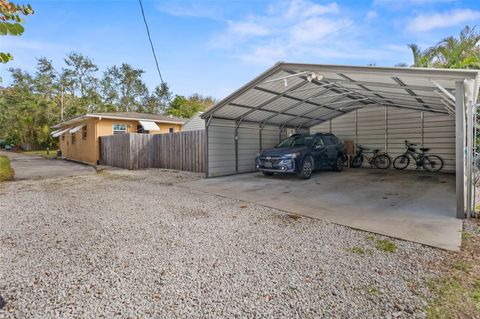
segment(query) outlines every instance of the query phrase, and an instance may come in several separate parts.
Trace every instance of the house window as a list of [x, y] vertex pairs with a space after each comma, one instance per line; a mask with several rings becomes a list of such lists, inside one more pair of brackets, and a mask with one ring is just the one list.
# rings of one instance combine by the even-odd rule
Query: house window
[[112, 129], [113, 127], [113, 134], [123, 134], [127, 133], [127, 126], [124, 124], [113, 124]]
[[173, 133], [174, 132], [174, 128], [170, 127], [169, 129], [169, 133]]
[[86, 125], [82, 127], [82, 138], [83, 140], [87, 140], [87, 127]]
[[76, 144], [76, 133], [72, 133], [71, 136], [71, 142], [72, 146], [74, 144]]
[[65, 139], [65, 135], [62, 135], [61, 138], [63, 142]]

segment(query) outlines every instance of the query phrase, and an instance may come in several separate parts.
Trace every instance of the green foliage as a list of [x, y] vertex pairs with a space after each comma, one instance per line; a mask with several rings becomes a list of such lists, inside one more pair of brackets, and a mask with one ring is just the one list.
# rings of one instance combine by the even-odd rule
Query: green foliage
[[465, 231], [462, 231], [462, 236], [461, 234], [462, 240], [464, 240], [465, 241], [471, 238], [472, 236], [471, 234]]
[[143, 99], [149, 99], [148, 90], [141, 78], [144, 71], [139, 69], [135, 69], [131, 66], [129, 64], [123, 63], [120, 67], [114, 66], [106, 70], [102, 82], [102, 91], [108, 104], [117, 106], [118, 111], [130, 111], [137, 110], [142, 107]]
[[431, 300], [426, 309], [427, 317], [432, 319], [437, 318], [454, 318], [450, 311], [453, 310], [452, 305], [462, 305], [463, 301], [462, 299], [465, 293], [464, 289], [456, 277], [444, 278], [433, 280], [428, 283], [429, 289], [434, 293], [435, 297]]
[[[24, 31], [24, 27], [22, 26], [23, 20], [22, 16], [32, 15], [34, 12], [32, 8], [29, 4], [25, 5], [19, 5], [9, 1], [5, 0], [0, 0], [0, 35], [9, 35], [18, 36], [22, 35]], [[0, 52], [0, 63], [6, 63], [14, 58], [10, 53]]]
[[365, 286], [364, 285], [363, 289], [368, 294], [372, 296], [377, 297], [381, 295], [382, 294], [380, 290], [372, 284], [369, 284]]
[[206, 110], [215, 104], [215, 100], [211, 97], [204, 97], [198, 94], [195, 94], [187, 98], [183, 96], [177, 95], [175, 97], [168, 107], [165, 111], [166, 115], [167, 114], [173, 115], [178, 117], [189, 118], [195, 115], [196, 113], [205, 111]]
[[427, 67], [442, 68], [465, 69], [480, 69], [480, 46], [479, 48], [480, 35], [474, 28], [467, 26], [460, 32], [459, 38], [452, 36], [443, 39], [436, 45], [422, 51], [419, 46], [415, 44], [410, 44], [407, 46], [411, 49], [414, 61], [412, 67]]
[[392, 253], [396, 252], [397, 248], [396, 244], [393, 242], [387, 239], [383, 240], [376, 240], [376, 248], [381, 251]]
[[370, 234], [366, 236], [366, 240], [367, 239], [374, 242], [377, 250], [392, 253], [396, 252], [397, 248], [396, 244], [393, 242], [387, 239], [382, 240], [378, 239], [373, 235]]
[[361, 247], [355, 246], [348, 249], [347, 250], [348, 252], [356, 254], [360, 256], [364, 256], [368, 253], [369, 254], [371, 254], [371, 251], [363, 248]]
[[473, 286], [473, 288], [471, 294], [473, 300], [474, 300], [476, 308], [480, 311], [480, 278], [478, 278], [474, 281]]
[[0, 156], [0, 182], [9, 180], [13, 179], [14, 173], [14, 171], [12, 167], [11, 166], [10, 160], [8, 157], [4, 156]]
[[146, 72], [125, 63], [107, 68], [104, 72], [99, 74], [99, 69], [92, 59], [79, 53], [69, 53], [65, 59], [66, 68], [57, 69], [49, 59], [43, 58], [37, 59], [37, 67], [35, 73], [30, 73], [18, 68], [9, 70], [13, 83], [8, 87], [0, 89], [0, 139], [14, 145], [27, 145], [35, 149], [48, 147], [53, 150], [57, 145], [57, 139], [50, 136], [50, 128], [54, 125], [65, 120], [90, 112], [113, 112], [132, 111], [156, 114], [165, 113], [188, 117], [213, 105], [215, 101], [211, 98], [195, 94], [187, 98], [178, 98], [172, 102], [172, 94], [167, 84], [163, 82], [150, 93], [141, 76]]
[[452, 264], [452, 268], [456, 270], [468, 273], [472, 268], [472, 266], [469, 262], [462, 260], [457, 260]]

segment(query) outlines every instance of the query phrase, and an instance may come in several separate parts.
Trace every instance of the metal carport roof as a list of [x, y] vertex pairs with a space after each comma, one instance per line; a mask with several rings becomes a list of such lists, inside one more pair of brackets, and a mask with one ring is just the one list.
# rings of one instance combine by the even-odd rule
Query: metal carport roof
[[[244, 123], [258, 125], [260, 134], [266, 125], [278, 126], [281, 132], [286, 128], [307, 129], [357, 109], [372, 106], [380, 106], [414, 110], [442, 115], [449, 114], [455, 117], [455, 149], [457, 212], [458, 217], [470, 216], [474, 206], [473, 185], [473, 160], [475, 123], [474, 118], [479, 96], [480, 76], [478, 70], [440, 69], [381, 67], [286, 63], [280, 62], [219, 102], [201, 117], [206, 119], [207, 141], [207, 157], [210, 136], [209, 127], [212, 119], [232, 121], [235, 127], [234, 136], [236, 165], [238, 165], [238, 130]], [[223, 156], [220, 151], [215, 150], [217, 155]]]
[[479, 72], [474, 70], [435, 69], [415, 68], [379, 67], [285, 63], [280, 62], [218, 103], [211, 109], [202, 115], [202, 119], [211, 117], [242, 122], [254, 122], [262, 125], [269, 124], [298, 128], [309, 128], [358, 108], [374, 105], [411, 109], [422, 111], [453, 115], [455, 111], [455, 81], [472, 80], [475, 89], [474, 102], [478, 100], [479, 80]]

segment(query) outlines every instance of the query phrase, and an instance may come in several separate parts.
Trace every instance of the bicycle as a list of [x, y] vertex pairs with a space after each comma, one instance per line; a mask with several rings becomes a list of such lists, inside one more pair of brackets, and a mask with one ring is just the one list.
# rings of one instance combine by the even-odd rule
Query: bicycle
[[410, 157], [414, 160], [416, 165], [416, 169], [423, 168], [428, 171], [432, 172], [436, 172], [442, 169], [444, 164], [442, 159], [436, 155], [430, 155], [424, 154], [430, 150], [429, 148], [420, 148], [420, 153], [413, 147], [417, 144], [410, 143], [405, 139], [405, 145], [407, 149], [405, 153], [396, 157], [393, 163], [394, 168], [398, 170], [402, 170], [406, 168], [410, 163]]
[[371, 166], [373, 165], [380, 169], [386, 169], [390, 167], [391, 163], [391, 159], [388, 155], [384, 153], [380, 153], [379, 149], [372, 150], [373, 155], [369, 155], [363, 152], [371, 149], [366, 148], [361, 145], [357, 145], [357, 153], [353, 158], [351, 164], [352, 168], [357, 168], [361, 167], [365, 159]]

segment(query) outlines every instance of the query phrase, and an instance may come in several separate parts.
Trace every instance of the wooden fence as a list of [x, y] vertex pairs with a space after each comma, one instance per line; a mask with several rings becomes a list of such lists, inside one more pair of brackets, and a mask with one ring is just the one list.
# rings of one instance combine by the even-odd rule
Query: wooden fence
[[139, 134], [135, 133], [115, 135], [100, 137], [100, 164], [104, 165], [130, 169], [153, 168], [163, 168], [197, 172], [206, 172], [206, 135], [205, 130], [203, 130], [164, 134]]

